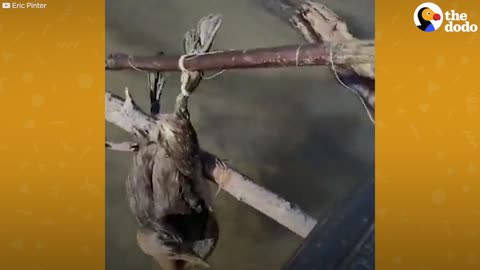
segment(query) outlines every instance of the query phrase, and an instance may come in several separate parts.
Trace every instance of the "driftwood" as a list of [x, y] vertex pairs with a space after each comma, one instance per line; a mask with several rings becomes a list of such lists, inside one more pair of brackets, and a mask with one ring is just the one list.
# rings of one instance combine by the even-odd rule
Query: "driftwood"
[[[316, 1], [292, 0], [261, 0], [265, 7], [273, 13], [286, 21], [296, 30], [300, 33], [307, 42], [316, 44], [327, 43], [335, 43], [354, 42], [359, 41], [349, 30], [347, 24], [336, 14], [324, 5]], [[375, 112], [375, 66], [373, 62], [360, 64], [356, 63], [344, 65], [341, 64], [331, 67], [338, 81], [359, 96], [371, 114]]]
[[[307, 1], [297, 7], [295, 14], [289, 19], [293, 26], [299, 30], [307, 41], [311, 43], [328, 43], [361, 42], [349, 32], [347, 24], [337, 15], [331, 10], [324, 5], [313, 1]], [[375, 73], [374, 62], [368, 63], [351, 63], [346, 66], [352, 69], [357, 75], [368, 78], [375, 79]]]

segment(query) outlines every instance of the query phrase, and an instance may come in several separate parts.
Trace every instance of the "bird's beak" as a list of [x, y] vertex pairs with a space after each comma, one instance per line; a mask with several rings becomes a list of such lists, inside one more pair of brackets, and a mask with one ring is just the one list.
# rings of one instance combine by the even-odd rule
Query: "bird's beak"
[[437, 21], [441, 19], [441, 15], [439, 14], [434, 14], [433, 17], [434, 20]]

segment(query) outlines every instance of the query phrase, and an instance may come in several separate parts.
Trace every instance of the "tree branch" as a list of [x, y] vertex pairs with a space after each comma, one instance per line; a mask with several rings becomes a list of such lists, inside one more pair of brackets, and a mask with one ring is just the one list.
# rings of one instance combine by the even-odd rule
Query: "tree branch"
[[[321, 43], [337, 43], [359, 41], [349, 30], [347, 24], [336, 14], [324, 5], [316, 1], [310, 0], [261, 0], [266, 8], [289, 23], [295, 29], [299, 31], [307, 42], [316, 44]], [[335, 70], [332, 70], [338, 78], [339, 82], [346, 85], [354, 90], [363, 100], [370, 111], [375, 112], [375, 67], [374, 62], [361, 64], [356, 63], [345, 65], [341, 65], [335, 66]]]
[[204, 168], [204, 173], [207, 178], [213, 181], [236, 199], [247, 204], [281, 224], [303, 238], [305, 238], [316, 225], [317, 221], [302, 211], [300, 207], [287, 201], [274, 193], [256, 184], [245, 175], [226, 165], [217, 157], [207, 152], [203, 151], [201, 157]]
[[155, 135], [149, 134], [149, 130], [156, 125], [155, 124], [152, 119], [146, 114], [138, 107], [133, 104], [134, 103], [129, 104], [128, 99], [124, 100], [120, 97], [113, 94], [107, 91], [105, 94], [105, 120], [116, 125], [127, 132], [131, 134], [136, 134], [141, 133], [146, 135], [140, 137], [147, 137], [155, 140]]
[[[257, 185], [247, 177], [228, 166], [215, 156], [202, 150], [201, 158], [204, 165], [204, 173], [207, 178], [218, 185], [224, 190], [240, 201], [245, 203], [256, 209], [287, 228], [301, 237], [305, 238], [317, 223], [317, 221], [305, 213], [297, 206], [287, 201], [275, 194]], [[139, 131], [149, 138], [155, 139], [158, 132], [156, 129], [157, 121], [162, 121], [164, 118], [161, 113], [156, 120], [144, 113], [139, 107], [135, 106], [133, 101], [127, 96], [125, 101], [120, 97], [114, 95], [107, 91], [105, 94], [106, 120], [114, 124], [128, 132], [133, 134]]]
[[153, 56], [130, 56], [126, 54], [120, 53], [110, 55], [107, 59], [105, 65], [106, 70], [114, 70], [133, 69], [149, 71], [181, 71], [180, 62], [183, 62], [183, 67], [188, 70], [211, 70], [284, 67], [293, 66], [301, 66], [328, 65], [332, 63], [336, 65], [346, 65], [368, 63], [375, 62], [374, 41], [368, 40], [365, 41], [355, 40], [341, 43], [326, 43], [295, 45], [267, 48], [261, 48], [246, 50], [217, 51], [215, 52], [194, 54], [186, 57], [178, 56], [165, 56], [161, 55]]
[[[312, 43], [322, 42], [323, 43], [336, 43], [360, 41], [349, 32], [347, 24], [335, 13], [324, 5], [313, 1], [305, 1], [305, 3], [301, 4], [296, 10], [294, 15], [290, 19], [290, 23], [302, 33], [306, 40]], [[366, 78], [375, 79], [375, 73], [374, 62], [362, 64], [355, 63], [347, 65], [359, 75]]]

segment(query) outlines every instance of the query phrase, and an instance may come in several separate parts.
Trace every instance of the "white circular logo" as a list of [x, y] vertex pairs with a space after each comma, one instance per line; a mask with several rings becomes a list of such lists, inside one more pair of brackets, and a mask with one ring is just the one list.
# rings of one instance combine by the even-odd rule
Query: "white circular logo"
[[421, 30], [425, 32], [433, 32], [437, 30], [441, 27], [444, 18], [443, 13], [440, 7], [436, 4], [429, 2], [425, 2], [427, 3], [423, 3], [417, 7], [413, 15], [413, 19], [416, 26]]

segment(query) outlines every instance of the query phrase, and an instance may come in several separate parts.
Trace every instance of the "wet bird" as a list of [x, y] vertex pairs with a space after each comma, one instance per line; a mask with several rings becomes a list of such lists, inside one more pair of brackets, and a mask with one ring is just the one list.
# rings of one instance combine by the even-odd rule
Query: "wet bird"
[[[209, 266], [206, 260], [212, 252], [218, 240], [219, 230], [217, 221], [212, 208], [212, 198], [209, 185], [202, 172], [202, 164], [199, 157], [200, 148], [196, 132], [190, 121], [190, 117], [187, 107], [188, 96], [183, 93], [177, 97], [177, 104], [174, 114], [165, 114], [157, 121], [159, 130], [157, 140], [141, 143], [136, 151], [131, 172], [126, 182], [127, 194], [130, 207], [138, 223], [137, 242], [143, 252], [153, 257], [164, 270], [178, 270], [185, 269], [195, 266]], [[155, 107], [155, 112], [160, 111]]]

